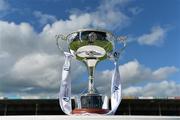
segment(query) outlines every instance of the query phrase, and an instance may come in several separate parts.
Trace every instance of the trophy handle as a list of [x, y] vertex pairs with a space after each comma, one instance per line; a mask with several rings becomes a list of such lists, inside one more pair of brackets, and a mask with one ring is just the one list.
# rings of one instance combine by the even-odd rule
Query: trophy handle
[[[115, 47], [113, 51], [113, 52], [108, 55], [109, 59], [114, 61], [118, 61], [120, 57], [120, 56], [127, 46], [126, 42], [127, 38], [127, 36], [121, 36], [117, 37], [114, 41], [114, 45]], [[123, 44], [123, 47], [119, 49], [116, 48], [118, 47], [116, 47], [118, 43], [119, 42]]]
[[121, 42], [123, 45], [123, 46], [119, 51], [120, 53], [123, 52], [127, 45], [126, 43], [127, 37], [128, 36], [120, 36], [116, 38], [118, 39], [117, 40]]
[[63, 112], [67, 114], [71, 114], [72, 110], [71, 97], [71, 79], [69, 74], [70, 74], [71, 58], [74, 56], [71, 53], [64, 50], [62, 44], [59, 43], [60, 40], [65, 40], [63, 41], [67, 40], [66, 36], [65, 36], [61, 34], [55, 36], [56, 40], [56, 42], [57, 46], [61, 53], [63, 53], [65, 57], [65, 61], [63, 66], [61, 80], [59, 95], [59, 103], [61, 108]]
[[60, 51], [60, 52], [64, 53], [66, 51], [64, 51], [62, 46], [60, 46], [59, 40], [65, 40], [63, 41], [67, 40], [66, 36], [62, 34], [59, 34], [55, 36], [56, 42], [56, 44], [58, 48]]

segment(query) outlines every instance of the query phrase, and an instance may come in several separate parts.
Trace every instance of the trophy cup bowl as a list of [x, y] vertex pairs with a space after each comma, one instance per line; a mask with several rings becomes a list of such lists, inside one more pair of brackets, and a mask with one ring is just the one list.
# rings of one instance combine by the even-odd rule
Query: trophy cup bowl
[[[106, 114], [110, 111], [109, 108], [109, 99], [98, 92], [94, 85], [94, 73], [97, 63], [108, 58], [113, 58], [116, 62], [119, 57], [119, 53], [121, 53], [116, 50], [117, 41], [112, 33], [104, 30], [92, 29], [82, 29], [71, 33], [66, 36], [60, 36], [63, 40], [67, 42], [68, 50], [68, 54], [70, 54], [78, 60], [83, 62], [86, 66], [88, 71], [88, 88], [82, 93], [77, 97], [75, 99], [75, 109], [71, 110], [71, 106], [69, 106], [68, 110], [72, 112], [69, 113], [72, 114], [87, 114], [85, 113], [94, 114]], [[61, 93], [60, 100], [60, 104], [61, 108], [65, 111], [65, 104], [67, 103], [63, 103], [62, 100], [67, 100], [67, 96], [71, 94], [70, 88], [66, 87], [69, 85], [65, 84], [68, 82], [64, 82], [64, 86], [62, 85], [60, 86], [64, 89], [60, 89], [60, 95]], [[66, 71], [66, 69], [69, 70], [69, 67], [66, 67], [71, 63], [65, 62], [65, 66], [63, 70]], [[114, 92], [114, 86], [111, 91]], [[116, 68], [116, 70], [119, 75], [119, 72]], [[59, 49], [59, 43], [57, 41]], [[120, 102], [116, 103], [119, 104]], [[114, 84], [113, 81], [112, 84]], [[70, 84], [69, 87], [71, 87]], [[70, 101], [69, 104], [71, 104]]]
[[[83, 29], [81, 30], [76, 31], [78, 32], [74, 32], [68, 35], [67, 38], [71, 37], [71, 40], [69, 44], [69, 47], [70, 51], [76, 52], [76, 58], [79, 60], [84, 61], [84, 59], [97, 59], [99, 61], [106, 59], [107, 55], [107, 53], [112, 52], [113, 48], [112, 42], [111, 42], [107, 39], [106, 34], [112, 35], [111, 34], [110, 32], [106, 32], [101, 30], [87, 29]], [[72, 38], [73, 36], [73, 40]]]

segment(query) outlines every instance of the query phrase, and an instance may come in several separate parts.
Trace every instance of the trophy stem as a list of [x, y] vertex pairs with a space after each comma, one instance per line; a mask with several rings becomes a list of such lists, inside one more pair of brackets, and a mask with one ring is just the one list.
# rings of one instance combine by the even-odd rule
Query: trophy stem
[[89, 73], [89, 78], [88, 76], [89, 81], [88, 92], [91, 93], [95, 93], [94, 86], [94, 73], [95, 65], [94, 67], [90, 67], [88, 68], [89, 70], [88, 69]]
[[85, 62], [87, 66], [88, 72], [88, 77], [89, 81], [88, 86], [88, 93], [92, 93], [90, 94], [95, 93], [94, 82], [94, 73], [96, 64], [98, 60], [96, 59], [86, 59]]

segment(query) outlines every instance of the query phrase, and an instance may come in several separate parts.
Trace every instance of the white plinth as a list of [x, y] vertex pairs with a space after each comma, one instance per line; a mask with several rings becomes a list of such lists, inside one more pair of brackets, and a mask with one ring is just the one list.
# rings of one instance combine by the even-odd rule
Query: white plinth
[[0, 116], [0, 120], [180, 120], [180, 117], [176, 116], [178, 117], [172, 116], [173, 117], [169, 116], [66, 116], [58, 115], [56, 116], [52, 115], [46, 116], [42, 115], [44, 116], [38, 116], [40, 115], [36, 116], [32, 115], [33, 116]]

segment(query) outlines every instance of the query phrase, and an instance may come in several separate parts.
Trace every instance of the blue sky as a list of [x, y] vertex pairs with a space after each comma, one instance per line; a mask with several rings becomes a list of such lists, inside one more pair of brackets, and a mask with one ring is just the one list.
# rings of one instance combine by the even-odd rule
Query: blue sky
[[[120, 71], [123, 82], [123, 96], [179, 96], [180, 86], [179, 77], [180, 79], [180, 40], [179, 42], [180, 36], [180, 0], [150, 0], [152, 1], [144, 0], [98, 0], [40, 0], [0, 0], [0, 96], [11, 98], [56, 98], [58, 94], [61, 72], [60, 70], [64, 60], [63, 55], [59, 53], [55, 45], [54, 36], [59, 33], [66, 34], [81, 28], [99, 28], [106, 29], [113, 32], [116, 35], [124, 35], [128, 36], [128, 46], [126, 50], [123, 54], [120, 61]], [[103, 93], [109, 92], [111, 75], [112, 75], [113, 64], [109, 61], [104, 61], [97, 66], [96, 77], [96, 87]], [[87, 75], [85, 66], [81, 63], [75, 60], [73, 61], [72, 72], [73, 94], [76, 94], [86, 88], [87, 82]]]

